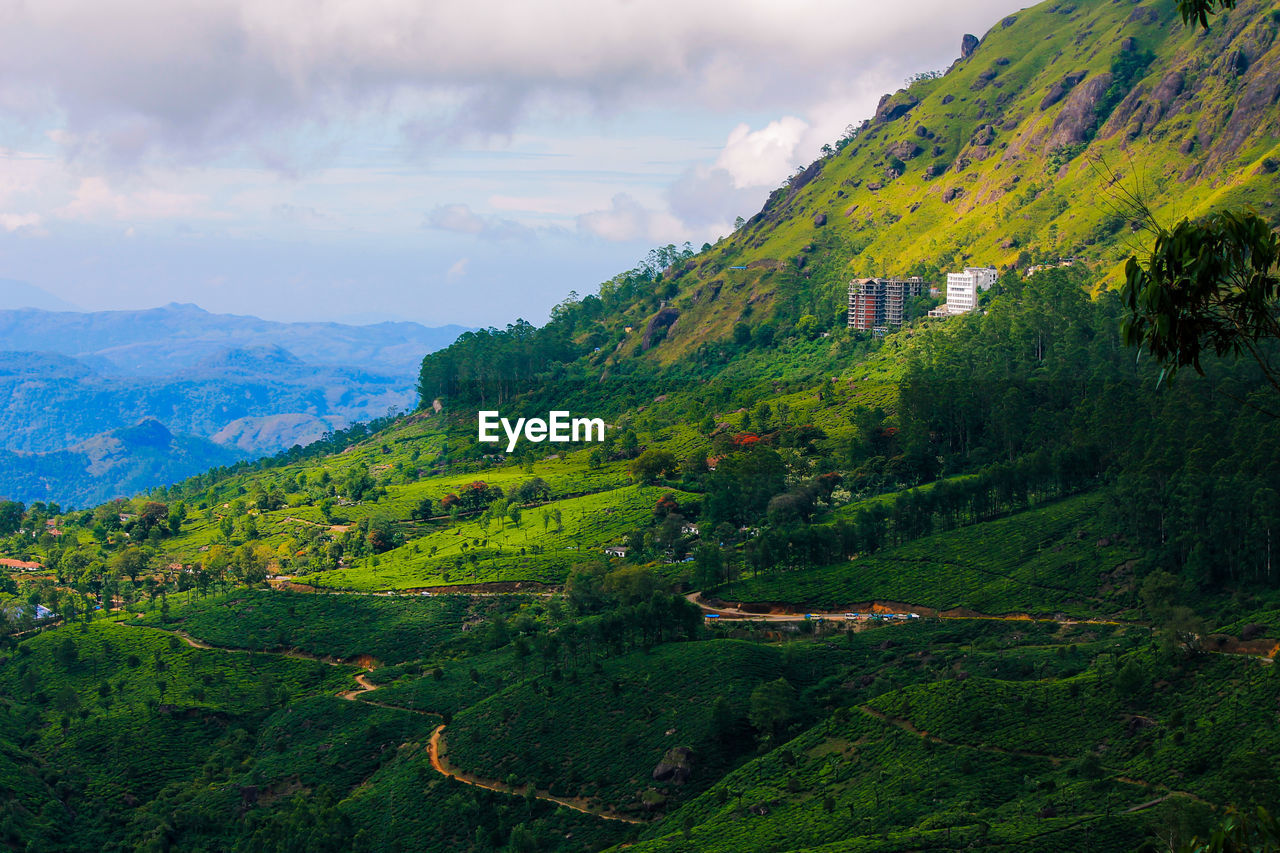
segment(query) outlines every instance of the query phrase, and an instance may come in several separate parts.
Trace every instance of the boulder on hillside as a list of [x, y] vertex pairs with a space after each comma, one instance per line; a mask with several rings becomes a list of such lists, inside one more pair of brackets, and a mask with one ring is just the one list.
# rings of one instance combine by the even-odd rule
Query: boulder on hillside
[[1084, 143], [1097, 123], [1096, 108], [1112, 82], [1111, 73], [1103, 73], [1089, 79], [1075, 89], [1068, 98], [1054, 121], [1051, 133], [1045, 147], [1048, 152], [1063, 146]]
[[890, 156], [895, 157], [905, 162], [910, 160], [921, 154], [923, 149], [912, 141], [904, 140], [891, 146], [886, 150], [886, 154]]
[[1076, 71], [1068, 74], [1059, 82], [1050, 87], [1040, 105], [1042, 111], [1059, 102], [1068, 93], [1087, 75], [1087, 71]]
[[975, 146], [989, 146], [995, 141], [995, 130], [990, 124], [983, 124], [976, 129], [970, 143]]
[[679, 316], [679, 312], [674, 308], [668, 307], [662, 309], [650, 319], [643, 334], [641, 345], [642, 350], [647, 350], [660, 340], [667, 329], [675, 323]]
[[970, 87], [974, 91], [979, 91], [986, 87], [997, 75], [997, 71], [993, 68], [989, 68], [980, 73]]
[[1182, 71], [1172, 71], [1165, 75], [1152, 94], [1152, 101], [1160, 107], [1162, 113], [1167, 110], [1177, 96], [1182, 93], [1185, 83], [1185, 79]]
[[827, 221], [827, 215], [824, 213], [818, 213], [813, 218], [813, 225], [816, 227], [821, 227], [825, 225]]
[[694, 753], [691, 748], [681, 746], [667, 750], [662, 760], [652, 771], [652, 778], [656, 781], [669, 781], [675, 784], [683, 784], [689, 780], [693, 771], [693, 757]]
[[980, 44], [980, 40], [975, 36], [971, 34], [965, 34], [962, 39], [961, 50], [961, 59], [970, 57]]
[[905, 90], [901, 90], [895, 94], [883, 96], [879, 102], [874, 120], [877, 123], [886, 123], [894, 120], [906, 114], [919, 103], [919, 99]]

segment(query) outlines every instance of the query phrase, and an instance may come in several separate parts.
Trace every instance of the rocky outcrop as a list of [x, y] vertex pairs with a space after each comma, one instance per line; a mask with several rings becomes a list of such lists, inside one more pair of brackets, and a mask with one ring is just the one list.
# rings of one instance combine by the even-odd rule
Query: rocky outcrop
[[1087, 71], [1077, 71], [1066, 75], [1062, 80], [1052, 85], [1040, 104], [1040, 110], [1045, 110], [1060, 101], [1087, 75]]
[[1162, 111], [1167, 111], [1175, 98], [1182, 93], [1185, 83], [1184, 74], [1180, 71], [1172, 71], [1165, 75], [1152, 94], [1152, 102], [1159, 105]]
[[1214, 146], [1214, 159], [1232, 156], [1238, 151], [1248, 137], [1264, 125], [1275, 126], [1275, 106], [1280, 100], [1280, 77], [1265, 73], [1254, 72], [1248, 76], [1235, 107]]
[[913, 142], [908, 140], [903, 140], [891, 146], [886, 150], [886, 154], [890, 156], [895, 157], [905, 162], [910, 160], [922, 153], [921, 147]]
[[647, 350], [660, 341], [669, 327], [674, 325], [680, 314], [675, 308], [668, 307], [662, 309], [650, 319], [643, 334], [641, 345], [642, 350]]
[[978, 74], [974, 81], [969, 88], [974, 91], [979, 91], [986, 87], [997, 75], [997, 71], [993, 68], [989, 68]]
[[993, 144], [995, 137], [995, 130], [990, 124], [983, 124], [976, 129], [970, 143], [976, 146], [987, 146]]
[[964, 59], [970, 57], [980, 44], [980, 40], [975, 36], [971, 34], [965, 34], [962, 39], [961, 48], [961, 58]]
[[1054, 122], [1046, 147], [1050, 151], [1063, 146], [1079, 144], [1087, 141], [1097, 122], [1096, 109], [1111, 83], [1113, 76], [1109, 73], [1103, 73], [1089, 79], [1075, 89], [1065, 103]]
[[901, 90], [895, 94], [883, 96], [879, 102], [874, 120], [877, 123], [887, 123], [907, 114], [913, 108], [919, 104], [919, 99], [906, 90]]
[[693, 772], [693, 750], [688, 747], [675, 747], [667, 751], [662, 760], [652, 771], [652, 779], [656, 781], [669, 781], [675, 784], [683, 784], [688, 781]]

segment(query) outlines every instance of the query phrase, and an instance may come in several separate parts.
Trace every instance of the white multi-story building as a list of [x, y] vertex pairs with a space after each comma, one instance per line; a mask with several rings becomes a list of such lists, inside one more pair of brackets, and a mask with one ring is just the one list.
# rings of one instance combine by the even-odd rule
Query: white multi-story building
[[947, 316], [966, 313], [976, 308], [978, 296], [980, 292], [990, 289], [998, 280], [998, 272], [995, 268], [985, 267], [973, 267], [958, 273], [948, 273], [947, 280], [946, 304], [931, 312], [931, 316]]

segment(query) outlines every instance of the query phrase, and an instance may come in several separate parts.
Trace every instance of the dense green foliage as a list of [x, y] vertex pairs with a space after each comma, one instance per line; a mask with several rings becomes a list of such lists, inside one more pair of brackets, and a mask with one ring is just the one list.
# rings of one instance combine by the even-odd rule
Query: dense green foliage
[[[1214, 97], [1247, 113], [1275, 60], [1276, 18], [1252, 6], [1195, 42], [1167, 9], [1090, 1], [1020, 11], [945, 75], [923, 75], [778, 191], [760, 214], [700, 254], [668, 246], [581, 300], [571, 295], [540, 330], [522, 322], [471, 334], [422, 362], [418, 413], [331, 435], [322, 443], [74, 514], [46, 503], [0, 503], [0, 546], [23, 563], [5, 578], [0, 733], [5, 842], [38, 849], [328, 850], [673, 850], [1170, 849], [1209, 833], [1228, 804], [1249, 816], [1278, 807], [1275, 667], [1261, 664], [1280, 643], [1280, 581], [1272, 570], [1280, 477], [1280, 425], [1264, 365], [1204, 351], [1200, 376], [1169, 377], [1125, 345], [1120, 321], [1132, 308], [1106, 286], [1130, 220], [1082, 203], [1099, 185], [1083, 154], [1132, 153], [1134, 169], [1154, 168], [1155, 210], [1242, 202], [1271, 186], [1264, 156], [1277, 144], [1272, 114], [1220, 115]], [[853, 274], [885, 274], [884, 258], [927, 277], [988, 257], [1005, 266], [975, 312], [943, 321], [918, 320], [881, 339], [844, 328], [845, 285]], [[608, 421], [603, 443], [498, 445], [477, 441], [474, 409], [500, 406], [508, 418], [566, 408]], [[842, 618], [874, 606], [922, 617], [873, 623]], [[1154, 94], [1175, 71], [1184, 76], [1167, 104]], [[1224, 52], [1250, 45], [1244, 70]], [[721, 611], [704, 619], [693, 590]], [[1196, 125], [1208, 139], [1179, 150]]]

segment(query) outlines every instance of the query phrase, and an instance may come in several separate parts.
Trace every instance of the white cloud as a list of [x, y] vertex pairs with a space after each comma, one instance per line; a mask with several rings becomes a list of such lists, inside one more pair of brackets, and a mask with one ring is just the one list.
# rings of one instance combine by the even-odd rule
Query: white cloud
[[608, 241], [623, 242], [642, 240], [661, 244], [684, 241], [688, 233], [687, 227], [674, 216], [665, 211], [647, 208], [629, 194], [621, 193], [614, 196], [608, 209], [592, 211], [577, 216], [577, 227], [582, 232]]
[[747, 124], [739, 124], [730, 134], [726, 144], [714, 165], [730, 175], [736, 188], [778, 185], [800, 162], [797, 149], [810, 125], [803, 120], [792, 115], [772, 122], [760, 130], [752, 131]]
[[0, 213], [0, 227], [9, 232], [13, 232], [37, 228], [43, 219], [39, 214], [33, 213], [18, 214], [12, 213]]
[[829, 100], [848, 90], [868, 68], [886, 60], [902, 72], [937, 66], [937, 57], [958, 55], [960, 37], [967, 29], [980, 32], [1008, 10], [1007, 0], [906, 0], [897, 4], [850, 4], [845, 0], [706, 0], [692, 5], [682, 0], [491, 0], [487, 4], [382, 0], [209, 0], [196, 4], [154, 0], [43, 0], [0, 4], [0, 107], [17, 115], [65, 116], [59, 139], [72, 155], [105, 155], [113, 163], [138, 163], [160, 152], [196, 163], [213, 153], [244, 149], [287, 164], [310, 142], [289, 137], [300, 130], [314, 138], [356, 114], [393, 116], [411, 139], [447, 144], [474, 134], [509, 134], [529, 116], [553, 110], [615, 114], [640, 104], [733, 112], [781, 111], [801, 100]]
[[89, 177], [81, 180], [70, 202], [55, 211], [61, 218], [91, 220], [104, 218], [125, 219], [172, 218], [190, 216], [200, 212], [206, 198], [200, 195], [168, 192], [163, 190], [145, 188], [127, 192], [115, 192], [104, 177]]
[[466, 204], [458, 203], [437, 206], [425, 216], [424, 227], [433, 229], [473, 235], [486, 240], [528, 239], [534, 235], [533, 229], [511, 220], [477, 214]]
[[448, 269], [446, 273], [446, 279], [450, 281], [456, 281], [466, 275], [470, 262], [469, 258], [464, 257], [454, 262]]

